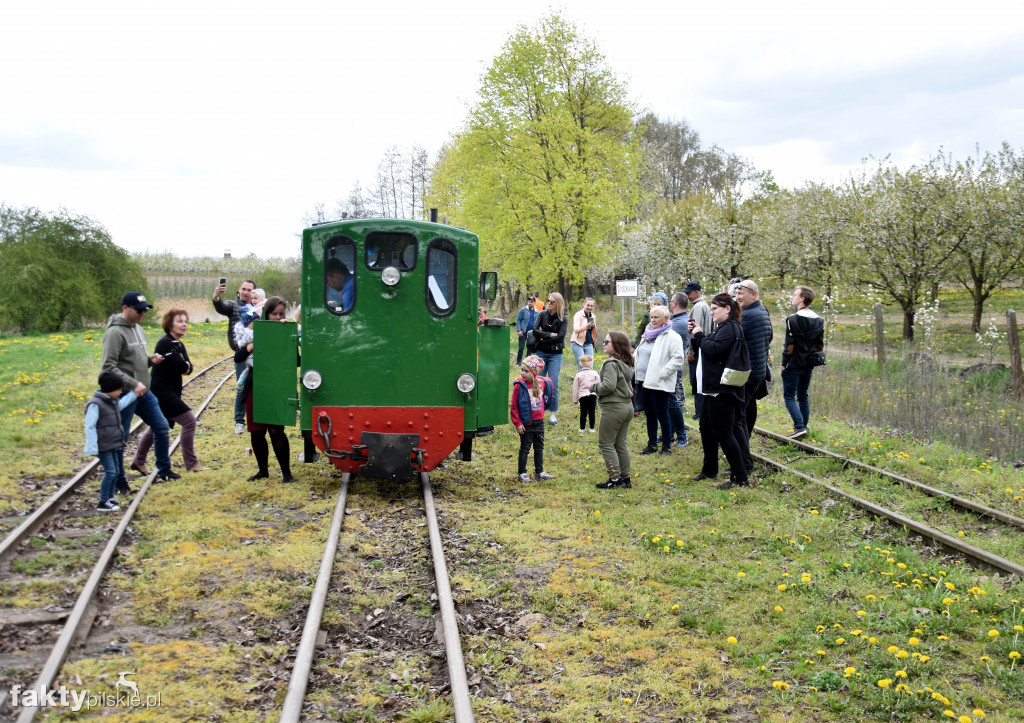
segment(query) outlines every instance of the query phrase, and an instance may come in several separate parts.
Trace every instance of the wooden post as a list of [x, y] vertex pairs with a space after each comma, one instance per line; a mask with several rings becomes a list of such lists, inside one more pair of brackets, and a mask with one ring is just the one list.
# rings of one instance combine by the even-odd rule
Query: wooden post
[[885, 361], [884, 331], [883, 316], [883, 308], [881, 303], [876, 303], [873, 308], [875, 321], [876, 352], [879, 369], [879, 373], [884, 373]]
[[1012, 387], [1014, 393], [1018, 398], [1024, 396], [1024, 374], [1022, 374], [1022, 364], [1018, 332], [1016, 316], [1016, 312], [1011, 309], [1006, 312], [1007, 318], [1008, 340], [1009, 344]]

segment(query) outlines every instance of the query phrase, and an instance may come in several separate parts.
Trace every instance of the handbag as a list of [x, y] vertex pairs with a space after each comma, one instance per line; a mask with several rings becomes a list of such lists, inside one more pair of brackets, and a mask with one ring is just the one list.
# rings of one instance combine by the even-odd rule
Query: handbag
[[827, 364], [826, 356], [824, 350], [810, 352], [807, 357], [809, 365], [812, 367], [823, 366]]
[[528, 350], [532, 353], [538, 347], [538, 342], [534, 329], [529, 329], [526, 335], [526, 346]]
[[741, 328], [737, 322], [736, 326], [739, 331], [738, 337], [730, 349], [720, 381], [721, 385], [741, 387], [745, 385], [750, 375], [751, 368], [748, 348]]

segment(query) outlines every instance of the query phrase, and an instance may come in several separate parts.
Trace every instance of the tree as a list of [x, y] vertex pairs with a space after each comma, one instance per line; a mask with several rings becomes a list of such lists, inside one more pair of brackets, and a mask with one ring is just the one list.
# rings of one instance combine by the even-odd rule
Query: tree
[[973, 159], [957, 164], [960, 180], [957, 191], [965, 210], [954, 232], [960, 241], [957, 263], [952, 266], [954, 278], [966, 288], [973, 300], [972, 331], [980, 334], [984, 303], [1001, 284], [1021, 276], [1024, 263], [1024, 160], [1006, 143], [997, 156], [987, 152], [976, 168]]
[[719, 195], [736, 188], [748, 177], [752, 169], [744, 160], [715, 146], [705, 150], [701, 148], [700, 135], [684, 121], [662, 120], [650, 112], [639, 121], [638, 128], [642, 135], [641, 145], [646, 157], [645, 187], [664, 200], [676, 202], [690, 196], [702, 194]]
[[431, 187], [431, 199], [453, 223], [472, 229], [482, 237], [483, 260], [529, 286], [556, 283], [561, 291], [583, 281], [587, 269], [602, 265], [611, 257], [624, 224], [634, 216], [640, 204], [643, 158], [625, 88], [615, 77], [592, 42], [581, 36], [573, 25], [555, 15], [541, 20], [535, 29], [522, 27], [509, 39], [484, 76], [477, 103], [471, 111], [465, 130], [455, 136], [437, 165]]
[[955, 225], [954, 214], [959, 212], [954, 202], [957, 173], [943, 166], [941, 159], [931, 159], [925, 165], [912, 167], [905, 172], [881, 163], [873, 174], [850, 179], [848, 198], [853, 207], [847, 234], [850, 240], [848, 263], [856, 269], [859, 282], [888, 296], [900, 305], [904, 315], [903, 338], [913, 340], [915, 315], [927, 290], [946, 276], [950, 260], [961, 248], [963, 240], [950, 232]]
[[0, 203], [0, 297], [5, 301], [0, 307], [0, 328], [47, 332], [103, 320], [117, 307], [121, 294], [130, 290], [147, 291], [146, 276], [125, 250], [115, 245], [104, 228], [85, 216], [76, 216], [63, 209], [52, 215], [47, 215], [34, 208], [16, 210]]

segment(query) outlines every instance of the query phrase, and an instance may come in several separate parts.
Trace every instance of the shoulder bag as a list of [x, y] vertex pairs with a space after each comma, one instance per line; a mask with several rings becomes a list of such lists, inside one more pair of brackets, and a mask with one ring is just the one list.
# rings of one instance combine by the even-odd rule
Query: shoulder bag
[[751, 367], [747, 345], [741, 327], [738, 323], [733, 322], [738, 334], [737, 338], [730, 349], [720, 381], [721, 385], [740, 387], [745, 385], [750, 375]]

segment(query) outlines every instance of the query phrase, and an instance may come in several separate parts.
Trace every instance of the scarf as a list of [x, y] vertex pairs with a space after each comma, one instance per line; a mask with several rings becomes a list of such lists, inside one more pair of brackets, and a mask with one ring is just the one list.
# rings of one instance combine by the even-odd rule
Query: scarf
[[659, 327], [654, 328], [649, 324], [643, 335], [643, 341], [646, 342], [653, 343], [657, 338], [661, 334], [671, 330], [671, 323], [666, 323]]

